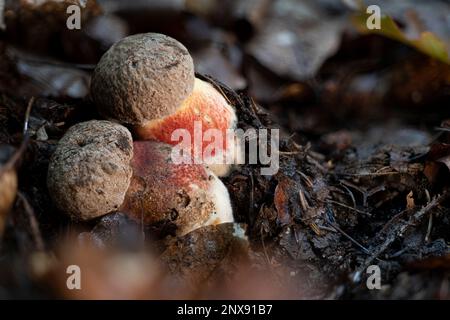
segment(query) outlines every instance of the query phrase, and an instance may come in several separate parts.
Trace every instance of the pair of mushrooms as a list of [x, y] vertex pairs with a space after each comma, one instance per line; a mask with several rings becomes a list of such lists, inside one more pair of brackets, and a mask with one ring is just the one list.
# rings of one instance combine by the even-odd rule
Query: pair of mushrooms
[[[94, 71], [91, 86], [91, 94], [100, 114], [107, 120], [93, 120], [77, 124], [70, 128], [61, 139], [50, 161], [48, 172], [48, 188], [55, 205], [74, 219], [87, 220], [118, 210], [146, 224], [171, 223], [177, 225], [177, 234], [182, 235], [202, 226], [234, 221], [228, 191], [216, 175], [227, 175], [231, 165], [219, 165], [207, 167], [201, 164], [173, 164], [171, 157], [171, 147], [179, 142], [170, 140], [174, 129], [184, 129], [193, 134], [195, 121], [202, 123], [203, 132], [214, 127], [222, 132], [235, 128], [237, 120], [234, 110], [213, 86], [195, 77], [193, 61], [187, 49], [178, 41], [161, 34], [148, 33], [126, 37], [111, 47], [103, 56]], [[234, 141], [226, 141], [223, 152], [234, 152]], [[127, 127], [131, 128], [136, 138], [135, 142]]]

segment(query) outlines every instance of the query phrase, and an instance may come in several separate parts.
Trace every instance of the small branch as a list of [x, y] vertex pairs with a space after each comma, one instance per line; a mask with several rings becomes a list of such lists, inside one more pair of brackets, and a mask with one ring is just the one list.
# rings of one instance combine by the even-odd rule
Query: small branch
[[334, 204], [348, 209], [356, 212], [359, 213], [366, 215], [370, 217], [371, 215], [370, 213], [363, 211], [353, 207], [347, 205], [334, 200], [329, 199], [329, 200], [323, 202], [330, 204]]
[[45, 245], [44, 247], [44, 242], [41, 234], [38, 222], [36, 218], [35, 213], [32, 207], [24, 195], [19, 191], [18, 191], [17, 195], [20, 200], [23, 204], [23, 206], [28, 217], [33, 238], [36, 245], [37, 250], [40, 251], [44, 251]]
[[34, 101], [34, 97], [31, 97], [27, 106], [24, 123], [23, 129], [23, 133], [24, 137], [27, 137], [28, 133], [28, 129], [29, 119], [31, 111]]
[[[398, 237], [402, 237], [410, 228], [418, 223], [433, 209], [439, 205], [449, 197], [450, 193], [446, 189], [443, 194], [434, 198], [425, 206], [414, 214], [410, 216], [406, 222], [402, 223], [393, 224], [390, 232], [383, 228], [381, 232], [379, 232], [378, 239], [385, 238], [385, 240], [359, 268], [357, 272], [361, 273], [390, 246]], [[393, 219], [399, 218], [396, 215]], [[383, 234], [388, 233], [387, 236]], [[390, 221], [387, 223], [390, 224]]]
[[344, 231], [342, 230], [336, 222], [332, 213], [332, 209], [330, 209], [329, 214], [326, 215], [324, 220], [326, 224], [328, 224], [332, 229], [341, 234], [349, 240], [365, 253], [365, 254], [370, 255], [370, 251], [359, 242]]
[[21, 57], [17, 59], [19, 59], [29, 64], [46, 65], [62, 68], [76, 69], [85, 70], [91, 71], [95, 69], [96, 65], [94, 64], [81, 64], [65, 62], [35, 58], [27, 57]]
[[23, 139], [21, 144], [14, 154], [13, 155], [4, 166], [0, 168], [0, 176], [6, 171], [11, 169], [15, 166], [18, 161], [22, 156], [28, 144], [29, 139], [28, 128], [29, 119], [31, 111], [34, 101], [34, 97], [32, 97], [29, 101], [26, 111], [25, 116], [23, 130]]
[[335, 224], [330, 222], [328, 222], [329, 225], [353, 243], [365, 253], [369, 255], [370, 255], [370, 251], [360, 243], [349, 235]]

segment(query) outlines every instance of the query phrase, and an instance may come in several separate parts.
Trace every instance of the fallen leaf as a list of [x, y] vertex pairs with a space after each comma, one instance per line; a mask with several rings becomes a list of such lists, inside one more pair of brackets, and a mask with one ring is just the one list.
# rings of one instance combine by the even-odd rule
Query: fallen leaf
[[340, 43], [341, 34], [347, 21], [343, 16], [330, 16], [323, 7], [312, 1], [303, 1], [283, 0], [274, 2], [269, 10], [271, 14], [266, 20], [255, 36], [250, 42], [247, 48], [248, 52], [263, 66], [277, 75], [299, 81], [307, 79], [314, 75], [325, 60], [335, 53]]
[[368, 29], [366, 23], [370, 15], [364, 12], [365, 13], [360, 13], [353, 16], [352, 21], [359, 31], [363, 33], [367, 33], [378, 34], [385, 37], [401, 42], [418, 50], [425, 54], [430, 56], [445, 63], [450, 64], [448, 49], [444, 41], [442, 40], [433, 33], [428, 31], [421, 32], [418, 38], [410, 38], [404, 33], [393, 19], [392, 17], [385, 15], [381, 17], [381, 29]]
[[5, 4], [5, 0], [0, 0], [0, 28], [1, 30], [5, 30], [6, 26], [4, 20], [4, 14]]
[[407, 194], [406, 198], [407, 206], [406, 204], [406, 209], [411, 210], [409, 209], [414, 209], [415, 207], [415, 203], [413, 195], [413, 191], [411, 191]]
[[60, 97], [83, 98], [89, 93], [89, 89], [90, 77], [89, 73], [76, 67], [76, 65], [62, 63], [48, 58], [43, 58], [17, 50], [10, 49], [8, 53], [16, 58], [16, 68], [21, 75], [25, 76], [30, 80], [28, 84], [29, 86], [27, 94], [35, 90], [39, 90], [40, 94], [44, 96]]
[[324, 61], [336, 51], [340, 42], [339, 34], [340, 36], [339, 21], [331, 22], [327, 24], [318, 23], [304, 28], [274, 19], [267, 22], [255, 38], [250, 43], [248, 49], [251, 54], [264, 66], [279, 76], [291, 78], [297, 80], [304, 80], [314, 75], [320, 67]]
[[299, 198], [298, 193], [298, 187], [294, 181], [285, 177], [281, 177], [279, 182], [275, 189], [274, 198], [274, 204], [278, 214], [277, 221], [280, 226], [285, 226], [292, 222], [293, 217], [300, 217], [301, 215], [300, 208], [298, 202]]
[[210, 75], [235, 90], [241, 90], [245, 88], [246, 84], [246, 80], [239, 72], [235, 66], [233, 66], [229, 59], [224, 55], [220, 49], [214, 46], [210, 46], [194, 52], [193, 55], [196, 70], [198, 73]]
[[0, 235], [2, 234], [6, 220], [7, 215], [12, 207], [14, 200], [16, 196], [18, 183], [16, 171], [10, 166], [8, 166], [7, 162], [11, 156], [13, 148], [8, 145], [2, 145], [0, 149]]

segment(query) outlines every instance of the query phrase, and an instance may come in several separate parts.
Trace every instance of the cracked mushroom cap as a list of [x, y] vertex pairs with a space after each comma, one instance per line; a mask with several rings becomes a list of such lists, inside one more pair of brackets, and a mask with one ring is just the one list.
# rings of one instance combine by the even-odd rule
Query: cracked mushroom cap
[[47, 179], [48, 190], [56, 206], [62, 211], [68, 214], [75, 220], [88, 220], [115, 210], [122, 204], [132, 176], [132, 169], [130, 164], [133, 154], [133, 146], [131, 134], [126, 128], [118, 124], [107, 121], [100, 121], [94, 120], [73, 125], [60, 140], [56, 149], [50, 160]]
[[163, 117], [173, 113], [191, 92], [194, 85], [194, 68], [193, 61], [187, 49], [178, 41], [165, 35], [154, 33], [146, 33], [133, 35], [125, 38], [113, 45], [102, 57], [95, 69], [92, 79], [91, 88], [92, 96], [101, 115], [108, 119], [115, 119], [122, 123], [133, 124], [139, 124], [149, 120]]
[[134, 141], [134, 156], [132, 160], [133, 176], [123, 205], [120, 210], [138, 221], [142, 221], [147, 225], [175, 225], [177, 234], [183, 235], [202, 226], [211, 225], [234, 221], [229, 195], [224, 183], [202, 165], [190, 164], [173, 164], [171, 158], [171, 146], [166, 144], [154, 141]]

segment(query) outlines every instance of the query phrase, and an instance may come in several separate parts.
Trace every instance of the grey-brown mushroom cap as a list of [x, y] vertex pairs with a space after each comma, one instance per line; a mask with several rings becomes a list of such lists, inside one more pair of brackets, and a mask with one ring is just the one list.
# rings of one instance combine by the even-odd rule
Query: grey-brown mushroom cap
[[100, 114], [107, 119], [115, 119], [122, 123], [139, 125], [149, 120], [161, 118], [173, 113], [181, 104], [184, 99], [192, 92], [195, 78], [193, 61], [187, 49], [178, 41], [165, 35], [154, 33], [146, 33], [133, 35], [125, 38], [116, 43], [102, 56], [93, 73], [91, 84], [91, 94]]
[[131, 133], [122, 125], [106, 121], [93, 120], [73, 125], [60, 140], [56, 149], [50, 160], [47, 179], [49, 193], [56, 206], [62, 211], [68, 214], [75, 220], [88, 220], [115, 210], [122, 204], [132, 176], [132, 169], [130, 164], [133, 154], [133, 146]]

